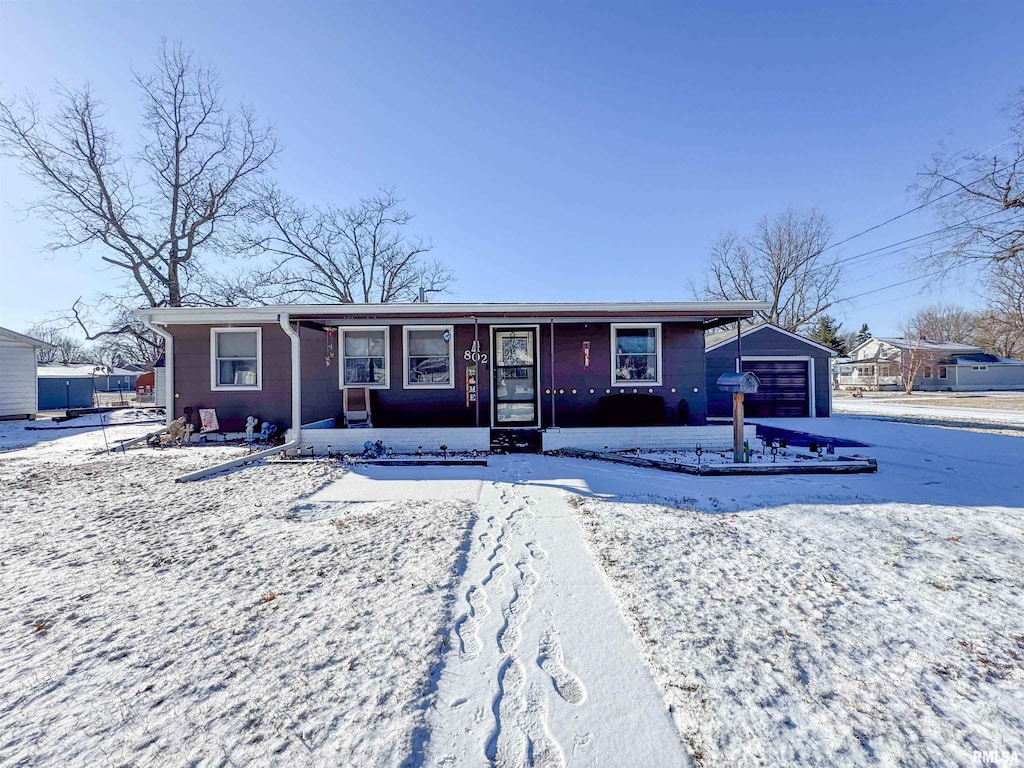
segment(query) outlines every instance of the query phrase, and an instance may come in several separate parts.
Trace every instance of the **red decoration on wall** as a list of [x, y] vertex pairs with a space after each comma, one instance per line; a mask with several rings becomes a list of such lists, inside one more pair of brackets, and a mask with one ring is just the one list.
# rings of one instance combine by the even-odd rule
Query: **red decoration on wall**
[[584, 358], [584, 366], [585, 368], [589, 367], [590, 363], [590, 341], [584, 341], [582, 347]]

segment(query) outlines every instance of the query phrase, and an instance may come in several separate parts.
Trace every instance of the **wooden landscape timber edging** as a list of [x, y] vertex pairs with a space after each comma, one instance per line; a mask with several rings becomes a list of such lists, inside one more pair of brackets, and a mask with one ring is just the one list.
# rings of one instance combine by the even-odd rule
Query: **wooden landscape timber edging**
[[488, 466], [487, 459], [469, 459], [463, 460], [453, 459], [357, 459], [351, 463], [358, 465], [391, 466], [399, 466], [403, 467], [414, 466]]
[[[407, 467], [412, 466], [488, 466], [487, 459], [467, 459], [463, 460], [455, 459], [387, 459], [355, 458], [347, 462], [348, 466], [360, 465], [391, 466]], [[271, 464], [290, 464], [301, 463], [314, 464], [324, 462], [324, 457], [302, 457], [300, 458], [285, 458], [267, 461]]]
[[869, 457], [837, 457], [836, 461], [824, 462], [810, 462], [798, 464], [686, 464], [628, 456], [607, 452], [590, 451], [570, 448], [548, 452], [549, 455], [601, 460], [609, 462], [699, 476], [756, 475], [815, 474], [845, 474], [877, 472], [877, 460]]

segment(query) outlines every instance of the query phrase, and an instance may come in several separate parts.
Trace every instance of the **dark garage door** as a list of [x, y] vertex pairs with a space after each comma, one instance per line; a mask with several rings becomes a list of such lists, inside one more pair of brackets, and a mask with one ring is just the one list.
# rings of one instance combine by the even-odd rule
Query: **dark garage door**
[[760, 381], [759, 393], [745, 396], [745, 415], [751, 417], [808, 417], [809, 382], [807, 361], [753, 361], [743, 360], [743, 369], [757, 375]]

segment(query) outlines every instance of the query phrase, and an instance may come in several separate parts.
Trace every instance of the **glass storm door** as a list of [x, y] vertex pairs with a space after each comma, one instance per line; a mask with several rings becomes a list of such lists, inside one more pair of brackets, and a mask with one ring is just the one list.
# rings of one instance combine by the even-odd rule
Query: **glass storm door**
[[494, 381], [494, 427], [539, 427], [537, 416], [538, 411], [536, 378], [536, 330], [531, 328], [520, 329], [496, 330], [494, 334], [494, 357], [493, 361]]

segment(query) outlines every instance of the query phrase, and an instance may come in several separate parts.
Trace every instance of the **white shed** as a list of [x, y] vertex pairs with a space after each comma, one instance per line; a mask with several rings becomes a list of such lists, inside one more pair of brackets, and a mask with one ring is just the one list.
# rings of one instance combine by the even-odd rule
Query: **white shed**
[[37, 411], [36, 349], [49, 346], [46, 343], [28, 336], [0, 327], [0, 419], [23, 418], [34, 418]]

